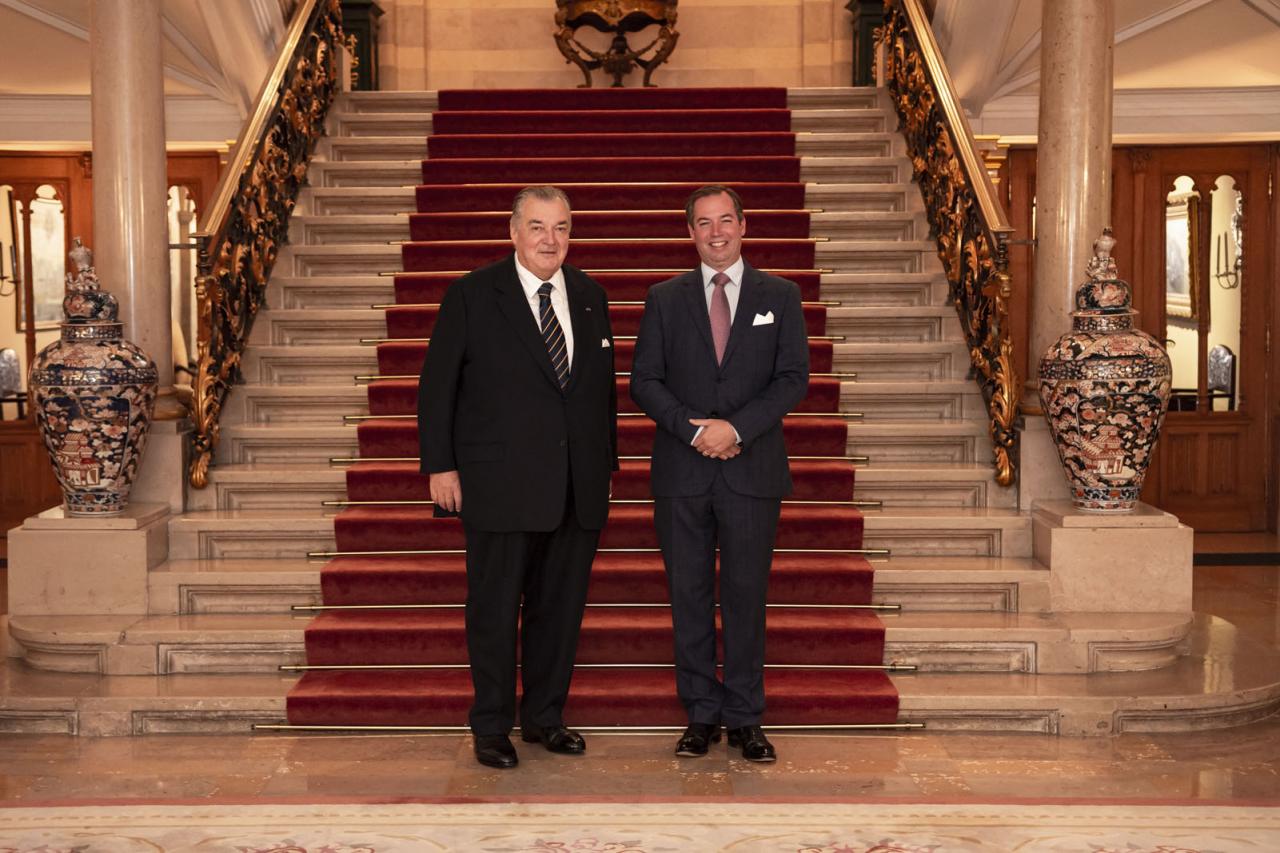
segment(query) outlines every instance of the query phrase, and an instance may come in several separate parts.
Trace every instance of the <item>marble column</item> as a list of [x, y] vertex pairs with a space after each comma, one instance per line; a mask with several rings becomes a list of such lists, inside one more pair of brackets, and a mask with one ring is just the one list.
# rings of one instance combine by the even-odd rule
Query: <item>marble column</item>
[[1039, 357], [1059, 336], [1070, 329], [1075, 287], [1085, 278], [1085, 266], [1092, 253], [1092, 244], [1110, 219], [1114, 28], [1114, 0], [1043, 0], [1036, 180], [1036, 227], [1035, 278], [1029, 327], [1030, 369], [1023, 402], [1026, 425], [1022, 438], [1020, 506], [1027, 510], [1037, 501], [1066, 499], [1067, 485], [1039, 408], [1037, 376]]
[[157, 362], [161, 395], [157, 403], [157, 419], [179, 418], [181, 409], [173, 395], [171, 304], [166, 205], [167, 190], [161, 24], [161, 0], [96, 0], [91, 5], [91, 89], [94, 202], [94, 232], [92, 244], [97, 269], [105, 287], [117, 296], [127, 336]]
[[94, 259], [104, 286], [118, 297], [126, 335], [153, 358], [160, 374], [155, 417], [131, 498], [134, 503], [162, 503], [181, 513], [185, 500], [186, 433], [191, 428], [174, 390], [172, 300], [168, 245], [167, 186], [162, 48], [162, 0], [96, 0], [90, 5], [91, 90], [94, 180]]

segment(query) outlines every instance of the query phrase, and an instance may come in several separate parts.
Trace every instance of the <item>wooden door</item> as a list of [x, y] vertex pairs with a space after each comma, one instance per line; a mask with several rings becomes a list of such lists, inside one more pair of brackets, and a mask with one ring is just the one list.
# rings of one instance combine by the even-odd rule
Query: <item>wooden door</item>
[[1174, 366], [1174, 393], [1142, 499], [1174, 514], [1199, 531], [1265, 531], [1273, 515], [1269, 510], [1268, 478], [1272, 469], [1269, 412], [1271, 360], [1270, 330], [1275, 273], [1275, 250], [1270, 238], [1275, 210], [1270, 192], [1270, 164], [1266, 145], [1123, 148], [1116, 151], [1113, 212], [1119, 237], [1129, 246], [1133, 267], [1121, 273], [1132, 282], [1140, 327], [1167, 343]]

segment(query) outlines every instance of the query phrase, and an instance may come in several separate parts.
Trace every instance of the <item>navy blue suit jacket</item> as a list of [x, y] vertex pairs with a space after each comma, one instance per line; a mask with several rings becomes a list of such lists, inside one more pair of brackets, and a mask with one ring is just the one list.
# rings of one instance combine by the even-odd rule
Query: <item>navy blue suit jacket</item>
[[[781, 419], [806, 396], [809, 372], [808, 344], [799, 289], [793, 282], [760, 272], [747, 263], [722, 365], [716, 363], [704, 286], [699, 268], [653, 286], [648, 293], [635, 351], [630, 387], [631, 397], [658, 426], [652, 452], [651, 489], [655, 497], [688, 496], [707, 493], [719, 468], [732, 491], [755, 497], [784, 497], [792, 489]], [[726, 462], [704, 457], [690, 445], [698, 429], [688, 421], [695, 418], [720, 418], [730, 421], [742, 440], [742, 453]]]

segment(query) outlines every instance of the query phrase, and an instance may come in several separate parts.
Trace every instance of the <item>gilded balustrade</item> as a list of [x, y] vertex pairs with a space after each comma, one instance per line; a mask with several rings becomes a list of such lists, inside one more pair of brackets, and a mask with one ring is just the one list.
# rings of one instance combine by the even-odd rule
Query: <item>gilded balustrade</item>
[[921, 189], [927, 214], [969, 348], [972, 371], [988, 408], [998, 483], [1011, 486], [1016, 478], [1018, 434], [1016, 429], [1020, 384], [1014, 368], [1008, 306], [1011, 291], [1007, 254], [1009, 236], [1013, 231], [998, 203], [948, 73], [919, 0], [886, 0], [886, 15], [881, 37], [885, 55], [885, 80], [905, 137], [915, 179]]
[[244, 128], [200, 230], [193, 236], [198, 245], [196, 290], [198, 305], [197, 371], [193, 380], [191, 415], [194, 425], [189, 480], [192, 486], [203, 489], [219, 436], [219, 417], [229, 391], [239, 377], [242, 356], [255, 314], [264, 301], [267, 282], [281, 246], [287, 241], [289, 217], [306, 178], [309, 157], [323, 131], [324, 118], [340, 87], [340, 52], [344, 44], [339, 0], [306, 0], [297, 8], [277, 62], [263, 87], [254, 114]]

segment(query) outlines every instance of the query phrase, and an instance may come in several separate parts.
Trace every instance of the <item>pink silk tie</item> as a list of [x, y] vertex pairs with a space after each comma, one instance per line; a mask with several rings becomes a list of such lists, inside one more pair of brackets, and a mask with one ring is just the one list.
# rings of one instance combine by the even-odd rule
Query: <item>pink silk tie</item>
[[730, 281], [729, 277], [721, 271], [712, 276], [713, 291], [709, 310], [711, 327], [714, 347], [718, 364], [722, 363], [730, 331], [731, 321], [729, 304], [725, 288]]

